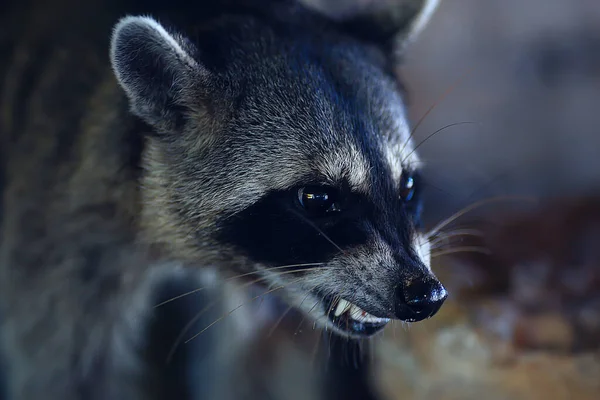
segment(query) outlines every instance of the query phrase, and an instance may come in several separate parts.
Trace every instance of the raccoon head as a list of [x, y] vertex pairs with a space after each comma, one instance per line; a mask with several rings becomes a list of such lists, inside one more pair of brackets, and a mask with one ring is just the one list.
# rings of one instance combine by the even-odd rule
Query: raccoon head
[[142, 186], [144, 201], [143, 223], [150, 240], [163, 243], [173, 256], [195, 265], [214, 264], [236, 274], [256, 274], [266, 286], [278, 288], [292, 306], [302, 310], [318, 323], [346, 336], [363, 337], [379, 331], [391, 318], [415, 322], [435, 315], [448, 293], [430, 270], [428, 241], [419, 231], [421, 185], [406, 118], [401, 87], [394, 72], [399, 51], [423, 24], [436, 1], [403, 0], [391, 9], [336, 18], [286, 1], [271, 1], [269, 7], [245, 8], [209, 17], [187, 16], [198, 21], [182, 25], [178, 31], [166, 28], [150, 17], [126, 17], [115, 26], [110, 56], [117, 79], [129, 99], [132, 112], [152, 127], [144, 155], [146, 173]]

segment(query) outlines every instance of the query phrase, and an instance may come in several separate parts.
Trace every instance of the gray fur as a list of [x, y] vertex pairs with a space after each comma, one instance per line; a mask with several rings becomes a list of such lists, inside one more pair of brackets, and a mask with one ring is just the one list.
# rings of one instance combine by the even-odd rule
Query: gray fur
[[[207, 19], [194, 8], [165, 14], [181, 23], [179, 34], [148, 17], [126, 17], [116, 24], [110, 46], [111, 71], [105, 55], [110, 24], [128, 11], [126, 5], [106, 9], [100, 17], [88, 6], [74, 2], [65, 13], [48, 14], [44, 6], [33, 10], [29, 22], [40, 30], [22, 36], [12, 55], [18, 68], [6, 68], [0, 127], [4, 171], [0, 242], [0, 297], [3, 353], [7, 361], [9, 399], [137, 399], [160, 398], [161, 367], [144, 362], [156, 288], [168, 279], [207, 283], [197, 272], [215, 269], [218, 277], [253, 272], [265, 279], [264, 286], [287, 285], [280, 293], [291, 305], [302, 308], [319, 324], [325, 323], [321, 308], [308, 309], [319, 300], [307, 291], [316, 285], [325, 292], [342, 295], [383, 314], [389, 311], [379, 298], [388, 296], [390, 279], [428, 276], [428, 252], [420, 247], [420, 237], [406, 221], [410, 244], [404, 252], [423, 257], [413, 271], [398, 263], [396, 248], [382, 239], [381, 226], [370, 226], [368, 243], [324, 261], [327, 268], [292, 276], [276, 275], [229, 243], [219, 240], [219, 223], [248, 209], [269, 193], [290, 188], [315, 176], [324, 183], [348, 182], [351, 190], [379, 203], [382, 173], [397, 185], [403, 168], [416, 166], [401, 94], [392, 71], [397, 49], [403, 44], [414, 18], [398, 27], [394, 50], [347, 30], [342, 21], [331, 21], [290, 2], [273, 0], [272, 11], [255, 18], [244, 14], [223, 19], [218, 15]], [[220, 316], [226, 304], [203, 317], [206, 323]], [[398, 218], [383, 209], [377, 220]]]

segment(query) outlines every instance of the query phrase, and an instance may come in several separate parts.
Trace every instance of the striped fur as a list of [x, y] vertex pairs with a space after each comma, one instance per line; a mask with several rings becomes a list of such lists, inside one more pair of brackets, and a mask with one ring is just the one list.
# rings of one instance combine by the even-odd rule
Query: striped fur
[[[194, 5], [132, 0], [30, 2], [6, 5], [6, 32], [12, 39], [0, 38], [2, 85], [0, 104], [0, 185], [3, 194], [0, 211], [0, 296], [3, 354], [7, 362], [9, 399], [129, 399], [168, 398], [173, 394], [173, 372], [160, 363], [173, 341], [175, 329], [194, 314], [182, 306], [171, 314], [155, 313], [153, 304], [179, 291], [211, 281], [242, 273], [264, 278], [262, 287], [286, 286], [280, 296], [308, 318], [325, 327], [324, 307], [308, 309], [325, 295], [343, 295], [373, 314], [390, 316], [400, 286], [416, 281], [435, 279], [428, 268], [428, 252], [420, 247], [417, 207], [405, 205], [400, 198], [402, 176], [416, 169], [400, 85], [393, 71], [398, 53], [420, 28], [435, 1], [404, 0], [398, 18], [387, 18], [380, 35], [367, 28], [370, 12], [338, 18], [288, 0], [198, 2]], [[357, 201], [356, 211], [316, 230], [294, 208], [296, 188], [313, 184], [333, 186]], [[181, 375], [194, 363], [196, 371], [228, 370], [220, 354], [204, 355], [218, 335], [206, 335], [190, 353], [204, 356], [179, 358]], [[200, 305], [226, 297], [197, 323], [207, 325], [231, 306], [234, 290], [218, 285], [197, 298]], [[321, 268], [282, 276], [268, 271], [271, 266], [321, 262]], [[209, 379], [201, 387], [182, 378], [180, 396], [215, 395]], [[253, 310], [232, 324], [237, 329], [251, 325]], [[250, 326], [236, 348], [241, 348], [260, 328]]]

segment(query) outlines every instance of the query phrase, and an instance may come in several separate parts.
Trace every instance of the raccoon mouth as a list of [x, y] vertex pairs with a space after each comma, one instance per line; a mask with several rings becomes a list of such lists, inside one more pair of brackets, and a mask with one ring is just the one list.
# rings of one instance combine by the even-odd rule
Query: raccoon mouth
[[344, 299], [329, 296], [324, 299], [325, 311], [330, 322], [338, 329], [350, 335], [355, 336], [368, 337], [382, 330], [390, 320], [389, 318], [383, 318], [374, 316], [366, 312], [356, 305]]

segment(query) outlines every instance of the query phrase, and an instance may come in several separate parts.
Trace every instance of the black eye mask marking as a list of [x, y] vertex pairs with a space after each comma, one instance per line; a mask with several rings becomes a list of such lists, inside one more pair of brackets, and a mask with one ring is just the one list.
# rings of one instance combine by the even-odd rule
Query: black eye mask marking
[[[374, 221], [387, 225], [382, 231], [388, 231], [391, 227], [400, 234], [393, 237], [407, 237], [404, 233], [409, 227], [406, 212], [401, 212], [401, 204], [399, 199], [389, 207], [398, 207], [397, 219], [382, 221], [373, 203], [364, 197], [323, 186], [307, 185], [284, 191], [272, 192], [247, 209], [233, 216], [223, 218], [218, 224], [217, 239], [236, 248], [254, 261], [268, 265], [286, 265], [308, 263], [326, 262], [344, 250], [366, 244], [370, 235], [367, 226], [377, 225]], [[416, 191], [412, 199], [405, 207], [417, 207]], [[402, 247], [399, 242], [393, 246]]]
[[365, 216], [361, 209], [354, 207], [337, 211], [323, 211], [324, 206], [332, 207], [329, 198], [325, 200], [322, 192], [318, 201], [305, 209], [298, 198], [300, 189], [296, 188], [289, 191], [271, 193], [252, 206], [230, 218], [224, 218], [219, 224], [218, 240], [233, 245], [255, 261], [271, 265], [281, 265], [303, 263], [325, 262], [344, 249], [367, 243], [367, 234], [361, 226]]

